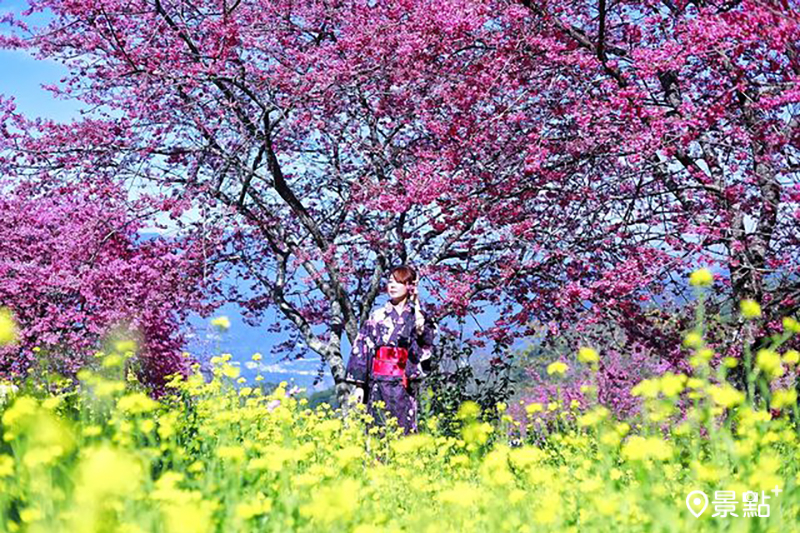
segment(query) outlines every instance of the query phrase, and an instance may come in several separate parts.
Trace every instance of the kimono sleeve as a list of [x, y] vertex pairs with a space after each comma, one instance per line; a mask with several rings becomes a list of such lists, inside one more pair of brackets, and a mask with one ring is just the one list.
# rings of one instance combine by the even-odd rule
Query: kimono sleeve
[[409, 356], [409, 363], [406, 367], [405, 373], [409, 379], [419, 379], [424, 378], [426, 374], [430, 369], [434, 347], [438, 337], [438, 328], [436, 323], [428, 317], [425, 316], [421, 333], [417, 332], [415, 327], [413, 331], [414, 335], [414, 339], [412, 352]]
[[375, 324], [371, 317], [361, 327], [353, 344], [346, 372], [345, 381], [352, 384], [361, 385], [365, 384], [367, 376], [367, 361], [369, 352], [375, 349]]

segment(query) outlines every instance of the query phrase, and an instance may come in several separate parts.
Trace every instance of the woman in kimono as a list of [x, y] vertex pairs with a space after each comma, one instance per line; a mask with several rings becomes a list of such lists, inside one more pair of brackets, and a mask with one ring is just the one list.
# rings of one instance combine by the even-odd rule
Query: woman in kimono
[[[353, 346], [347, 368], [346, 381], [356, 386], [353, 396], [354, 402], [366, 402], [368, 412], [377, 424], [383, 426], [389, 416], [394, 416], [406, 434], [417, 431], [418, 402], [417, 397], [418, 384], [429, 370], [436, 333], [436, 326], [421, 311], [417, 293], [417, 274], [411, 267], [403, 265], [391, 269], [387, 286], [388, 302], [373, 311], [368, 320], [361, 327]], [[383, 400], [384, 408], [379, 410], [375, 404]]]

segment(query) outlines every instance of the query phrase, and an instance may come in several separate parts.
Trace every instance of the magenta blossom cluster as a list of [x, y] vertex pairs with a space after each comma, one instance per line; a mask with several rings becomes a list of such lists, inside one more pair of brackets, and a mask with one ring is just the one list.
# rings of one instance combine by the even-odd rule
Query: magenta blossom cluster
[[22, 377], [42, 359], [48, 358], [55, 371], [71, 376], [90, 361], [95, 351], [104, 348], [104, 341], [127, 338], [138, 342], [137, 365], [140, 380], [157, 389], [169, 373], [187, 373], [191, 359], [183, 355], [183, 325], [191, 311], [206, 311], [203, 278], [203, 251], [195, 243], [157, 237], [145, 238], [137, 233], [143, 224], [129, 210], [125, 191], [109, 183], [102, 186], [62, 186], [44, 190], [36, 182], [8, 187], [0, 200], [0, 302], [11, 309], [19, 326], [19, 343], [1, 348], [0, 357], [0, 378]]

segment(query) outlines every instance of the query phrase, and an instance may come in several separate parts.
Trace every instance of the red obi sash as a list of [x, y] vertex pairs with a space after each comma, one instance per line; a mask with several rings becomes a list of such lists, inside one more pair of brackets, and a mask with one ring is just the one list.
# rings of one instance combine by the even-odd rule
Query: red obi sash
[[387, 376], [404, 376], [406, 363], [408, 359], [408, 350], [405, 348], [386, 346], [379, 347], [373, 360], [372, 369], [374, 375]]

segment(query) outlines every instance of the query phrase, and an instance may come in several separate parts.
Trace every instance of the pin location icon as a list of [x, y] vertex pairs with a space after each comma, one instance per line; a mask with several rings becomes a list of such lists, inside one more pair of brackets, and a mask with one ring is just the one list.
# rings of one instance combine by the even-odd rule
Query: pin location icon
[[686, 504], [690, 512], [697, 518], [704, 512], [708, 505], [708, 497], [702, 490], [696, 490], [688, 493], [686, 500]]

